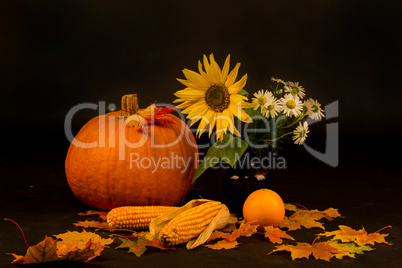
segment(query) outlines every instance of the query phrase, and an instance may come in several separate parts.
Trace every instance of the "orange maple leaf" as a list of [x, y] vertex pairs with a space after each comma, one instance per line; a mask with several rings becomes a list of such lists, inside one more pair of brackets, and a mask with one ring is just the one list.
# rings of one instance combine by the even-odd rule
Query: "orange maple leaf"
[[[381, 234], [379, 233], [382, 229], [374, 233], [368, 234], [364, 227], [359, 230], [355, 230], [347, 226], [343, 225], [339, 225], [339, 230], [329, 232], [325, 232], [317, 235], [324, 236], [334, 236], [331, 240], [339, 240], [342, 242], [354, 242], [359, 245], [373, 245], [376, 243], [382, 243], [390, 245], [392, 244], [388, 242], [384, 239], [389, 234]], [[391, 227], [390, 225], [385, 228]]]
[[134, 127], [144, 132], [144, 133], [148, 133], [149, 131], [148, 125], [154, 123], [163, 124], [168, 123], [172, 124], [174, 123], [172, 119], [168, 114], [169, 114], [176, 109], [169, 107], [157, 107], [153, 104], [144, 109], [139, 109], [136, 114], [127, 117], [126, 122], [126, 126]]
[[310, 255], [313, 255], [315, 259], [319, 259], [323, 260], [328, 261], [337, 254], [343, 253], [342, 251], [331, 245], [329, 241], [325, 242], [322, 242], [310, 244], [308, 243], [297, 243], [297, 245], [281, 245], [276, 247], [272, 252], [268, 253], [269, 254], [279, 251], [287, 251], [291, 252], [291, 256], [292, 260], [303, 258], [307, 258], [308, 259]]
[[77, 227], [90, 228], [94, 228], [98, 230], [111, 230], [108, 223], [106, 222], [96, 221], [92, 221], [87, 220], [83, 221], [79, 221], [75, 223], [72, 224]]
[[100, 218], [104, 221], [108, 220], [107, 219], [107, 216], [108, 212], [106, 211], [100, 211], [91, 210], [87, 211], [83, 213], [78, 213], [78, 215], [83, 216], [95, 215], [99, 215]]
[[216, 250], [227, 249], [231, 249], [236, 248], [239, 243], [235, 240], [231, 241], [224, 239], [219, 241], [214, 244], [204, 245], [204, 246], [209, 248], [212, 249]]
[[227, 233], [222, 234], [222, 238], [227, 239], [225, 240], [233, 241], [240, 237], [240, 236], [244, 236], [249, 237], [257, 232], [258, 223], [257, 225], [253, 225], [252, 222], [247, 222], [242, 221], [238, 229], [234, 230], [231, 234]]
[[82, 249], [78, 247], [78, 242], [76, 242], [72, 244], [63, 244], [59, 247], [57, 251], [57, 255], [59, 256], [59, 260], [85, 261], [86, 262], [98, 256], [100, 256], [100, 253], [107, 247], [105, 246], [100, 244], [100, 242], [95, 243], [90, 240], [89, 240]]
[[308, 210], [304, 209], [295, 211], [291, 216], [285, 217], [283, 221], [279, 227], [282, 228], [288, 228], [289, 231], [294, 230], [300, 229], [302, 226], [309, 229], [315, 227], [325, 229], [323, 225], [318, 220], [325, 218], [331, 220], [336, 217], [340, 217], [338, 210], [333, 208], [330, 208], [323, 211], [315, 210]]
[[116, 248], [116, 249], [121, 248], [129, 248], [128, 252], [130, 253], [134, 253], [137, 257], [139, 257], [146, 251], [148, 246], [158, 248], [162, 250], [175, 250], [175, 248], [173, 247], [166, 246], [160, 243], [159, 239], [155, 238], [151, 240], [146, 239], [146, 235], [143, 235], [135, 241], [133, 241], [127, 238], [119, 238], [122, 243], [117, 247]]
[[59, 258], [56, 249], [56, 245], [57, 241], [55, 239], [46, 236], [44, 240], [34, 246], [30, 246], [27, 251], [25, 256], [18, 255], [13, 253], [9, 254], [17, 258], [11, 264], [28, 264], [46, 262], [53, 261], [57, 261]]
[[281, 244], [282, 242], [282, 238], [294, 240], [294, 238], [286, 233], [286, 232], [282, 230], [277, 227], [269, 226], [264, 226], [265, 233], [265, 237], [268, 238], [269, 238], [270, 242], [274, 243], [278, 243]]
[[[100, 255], [101, 252], [106, 248], [105, 244], [113, 242], [113, 240], [109, 241], [106, 239], [95, 243], [90, 237], [89, 239], [81, 238], [68, 239], [64, 242], [56, 241], [58, 240], [46, 236], [44, 240], [34, 246], [29, 247], [25, 256], [10, 254], [16, 258], [12, 263], [15, 264], [28, 264], [45, 262], [66, 260], [75, 261], [88, 261]], [[67, 237], [71, 235], [66, 236], [62, 234], [63, 237]], [[87, 233], [84, 237], [88, 237]], [[85, 243], [83, 246], [81, 242]], [[95, 240], [97, 235], [95, 234]]]

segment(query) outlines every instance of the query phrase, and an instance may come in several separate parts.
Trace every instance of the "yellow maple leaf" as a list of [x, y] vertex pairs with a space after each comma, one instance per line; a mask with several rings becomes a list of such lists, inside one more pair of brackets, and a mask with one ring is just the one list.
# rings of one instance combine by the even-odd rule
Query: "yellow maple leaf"
[[309, 210], [305, 209], [297, 210], [289, 217], [285, 217], [283, 221], [279, 227], [282, 228], [288, 228], [289, 231], [294, 230], [300, 229], [302, 227], [308, 228], [308, 229], [316, 227], [317, 228], [325, 229], [321, 222], [317, 221], [323, 218], [330, 220], [334, 218], [342, 216], [338, 213], [338, 209], [330, 208], [323, 211], [315, 210]]
[[72, 244], [77, 243], [77, 245], [78, 249], [82, 249], [85, 248], [85, 247], [89, 240], [90, 240], [94, 243], [100, 243], [100, 245], [104, 246], [110, 244], [114, 241], [112, 238], [105, 239], [100, 237], [98, 234], [90, 232], [86, 232], [84, 229], [82, 232], [73, 231], [73, 232], [68, 231], [65, 233], [54, 235], [57, 238], [63, 240], [57, 242], [57, 247], [58, 249], [62, 247], [63, 245], [68, 244]]
[[[339, 230], [317, 234], [320, 236], [334, 236], [331, 240], [339, 240], [343, 242], [354, 242], [359, 245], [373, 245], [376, 243], [384, 243], [390, 245], [392, 244], [388, 242], [384, 239], [389, 234], [380, 234], [379, 231], [369, 234], [367, 232], [363, 227], [359, 230], [355, 230], [347, 226], [343, 225], [339, 225]], [[390, 225], [386, 227], [391, 227]]]
[[203, 246], [216, 250], [227, 249], [231, 249], [236, 248], [239, 243], [235, 240], [231, 241], [225, 239], [217, 242], [215, 244], [205, 245]]
[[329, 241], [325, 242], [322, 242], [310, 244], [308, 243], [297, 243], [297, 245], [281, 245], [276, 247], [272, 252], [268, 253], [269, 254], [279, 251], [287, 251], [291, 252], [291, 256], [292, 260], [304, 258], [308, 259], [310, 255], [313, 255], [315, 259], [319, 260], [319, 259], [323, 260], [328, 261], [337, 254], [341, 254], [342, 251], [331, 245]]

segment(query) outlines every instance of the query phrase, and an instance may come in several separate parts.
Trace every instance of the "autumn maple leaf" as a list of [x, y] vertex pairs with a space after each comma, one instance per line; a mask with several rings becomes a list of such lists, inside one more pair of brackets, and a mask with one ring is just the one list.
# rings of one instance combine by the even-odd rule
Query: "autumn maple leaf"
[[236, 248], [239, 243], [235, 240], [231, 241], [224, 239], [225, 240], [221, 240], [214, 244], [206, 245], [205, 246], [205, 247], [216, 250], [227, 249], [231, 249]]
[[82, 249], [86, 246], [88, 241], [90, 240], [94, 243], [100, 243], [100, 245], [105, 246], [114, 242], [112, 238], [105, 239], [99, 236], [98, 234], [90, 232], [86, 232], [84, 229], [82, 232], [73, 231], [73, 232], [68, 231], [65, 233], [59, 234], [54, 236], [63, 241], [58, 241], [58, 248], [64, 244], [70, 244], [77, 243], [78, 249]]
[[150, 132], [149, 131], [148, 125], [154, 123], [162, 124], [169, 123], [171, 124], [174, 123], [170, 116], [167, 115], [176, 109], [169, 107], [157, 107], [153, 104], [144, 109], [139, 109], [136, 114], [130, 115], [132, 116], [127, 117], [126, 122], [126, 126], [134, 127], [146, 133]]
[[106, 230], [111, 231], [111, 230], [108, 223], [106, 222], [96, 221], [92, 221], [87, 220], [83, 221], [79, 221], [75, 223], [72, 224], [77, 227], [89, 228], [93, 228], [97, 230]]
[[307, 258], [308, 259], [310, 255], [313, 255], [315, 259], [319, 260], [319, 259], [323, 260], [328, 261], [337, 254], [341, 254], [344, 252], [339, 249], [335, 247], [329, 242], [320, 242], [311, 244], [307, 243], [297, 243], [297, 245], [281, 245], [276, 247], [272, 252], [268, 253], [269, 254], [280, 251], [287, 251], [291, 252], [291, 256], [292, 260], [303, 258]]
[[25, 256], [18, 255], [13, 253], [9, 253], [16, 258], [11, 264], [28, 264], [46, 262], [53, 261], [57, 261], [59, 258], [57, 254], [57, 242], [55, 239], [46, 236], [44, 240], [34, 246], [29, 247]]
[[[379, 231], [370, 234], [363, 228], [359, 230], [355, 230], [347, 226], [343, 225], [339, 225], [339, 230], [317, 234], [320, 236], [334, 236], [331, 240], [339, 240], [343, 242], [354, 242], [359, 245], [373, 245], [376, 243], [382, 243], [390, 245], [392, 244], [388, 242], [384, 239], [389, 234], [380, 234]], [[392, 227], [388, 226], [386, 227]]]
[[338, 209], [330, 208], [323, 211], [315, 210], [308, 210], [304, 209], [300, 210], [296, 210], [291, 216], [285, 217], [283, 221], [279, 227], [282, 228], [288, 228], [289, 231], [300, 229], [302, 226], [309, 229], [315, 227], [325, 229], [321, 222], [317, 221], [323, 218], [330, 220], [334, 218], [342, 216], [338, 213]]
[[161, 244], [158, 238], [155, 238], [151, 240], [146, 239], [146, 235], [144, 233], [144, 235], [137, 239], [137, 241], [133, 241], [127, 238], [119, 238], [119, 239], [122, 243], [115, 249], [122, 248], [129, 248], [128, 252], [130, 253], [134, 253], [137, 257], [139, 257], [146, 251], [148, 246], [158, 248], [162, 250], [174, 250], [175, 248]]
[[277, 227], [269, 226], [264, 226], [265, 233], [265, 237], [268, 238], [269, 238], [270, 242], [274, 243], [278, 243], [281, 244], [282, 242], [282, 238], [294, 240], [294, 238], [286, 233], [286, 232], [282, 230]]
[[90, 210], [82, 213], [78, 213], [78, 215], [83, 216], [97, 215], [103, 220], [101, 221], [106, 221], [108, 212], [106, 211], [100, 211]]
[[215, 230], [211, 235], [207, 241], [223, 238], [223, 240], [221, 240], [215, 243], [216, 244], [205, 245], [205, 247], [218, 250], [221, 249], [231, 249], [237, 247], [238, 243], [236, 240], [240, 237], [243, 236], [249, 237], [256, 233], [257, 233], [257, 229], [258, 225], [254, 225], [250, 223], [251, 222], [246, 223], [242, 221], [239, 227], [232, 232], [231, 233], [227, 232], [217, 231]]
[[28, 264], [45, 262], [66, 260], [75, 261], [88, 261], [100, 255], [102, 251], [106, 248], [106, 244], [112, 243], [114, 239], [103, 239], [97, 234], [83, 231], [82, 233], [76, 232], [69, 232], [54, 236], [64, 241], [58, 241], [55, 239], [46, 236], [44, 240], [34, 246], [29, 247], [25, 256], [10, 254], [16, 258], [12, 263], [15, 264]]

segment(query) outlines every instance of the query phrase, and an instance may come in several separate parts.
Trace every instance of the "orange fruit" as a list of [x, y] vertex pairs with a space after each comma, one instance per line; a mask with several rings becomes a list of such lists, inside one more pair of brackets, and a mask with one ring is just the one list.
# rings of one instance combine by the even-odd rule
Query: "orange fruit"
[[285, 214], [285, 206], [283, 201], [281, 197], [275, 192], [271, 190], [267, 189], [260, 189], [251, 193], [247, 198], [243, 206], [243, 216], [246, 222], [252, 222], [252, 224], [259, 224], [258, 229], [263, 229], [263, 226], [272, 226], [276, 227], [281, 224], [284, 218]]

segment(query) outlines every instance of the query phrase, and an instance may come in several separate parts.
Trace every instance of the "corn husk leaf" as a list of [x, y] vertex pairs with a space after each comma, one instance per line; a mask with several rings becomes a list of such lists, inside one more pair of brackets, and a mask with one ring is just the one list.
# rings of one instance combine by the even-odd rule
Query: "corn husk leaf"
[[[209, 238], [214, 230], [220, 229], [226, 226], [230, 218], [230, 213], [228, 209], [223, 203], [221, 209], [215, 217], [199, 236], [189, 241], [186, 246], [187, 249], [193, 249], [198, 246], [204, 244]], [[152, 220], [149, 229], [150, 231], [146, 239], [150, 240], [157, 236], [164, 226], [170, 222], [170, 220], [187, 210], [213, 200], [203, 199], [196, 199], [189, 202], [183, 206], [176, 210], [171, 211]]]

